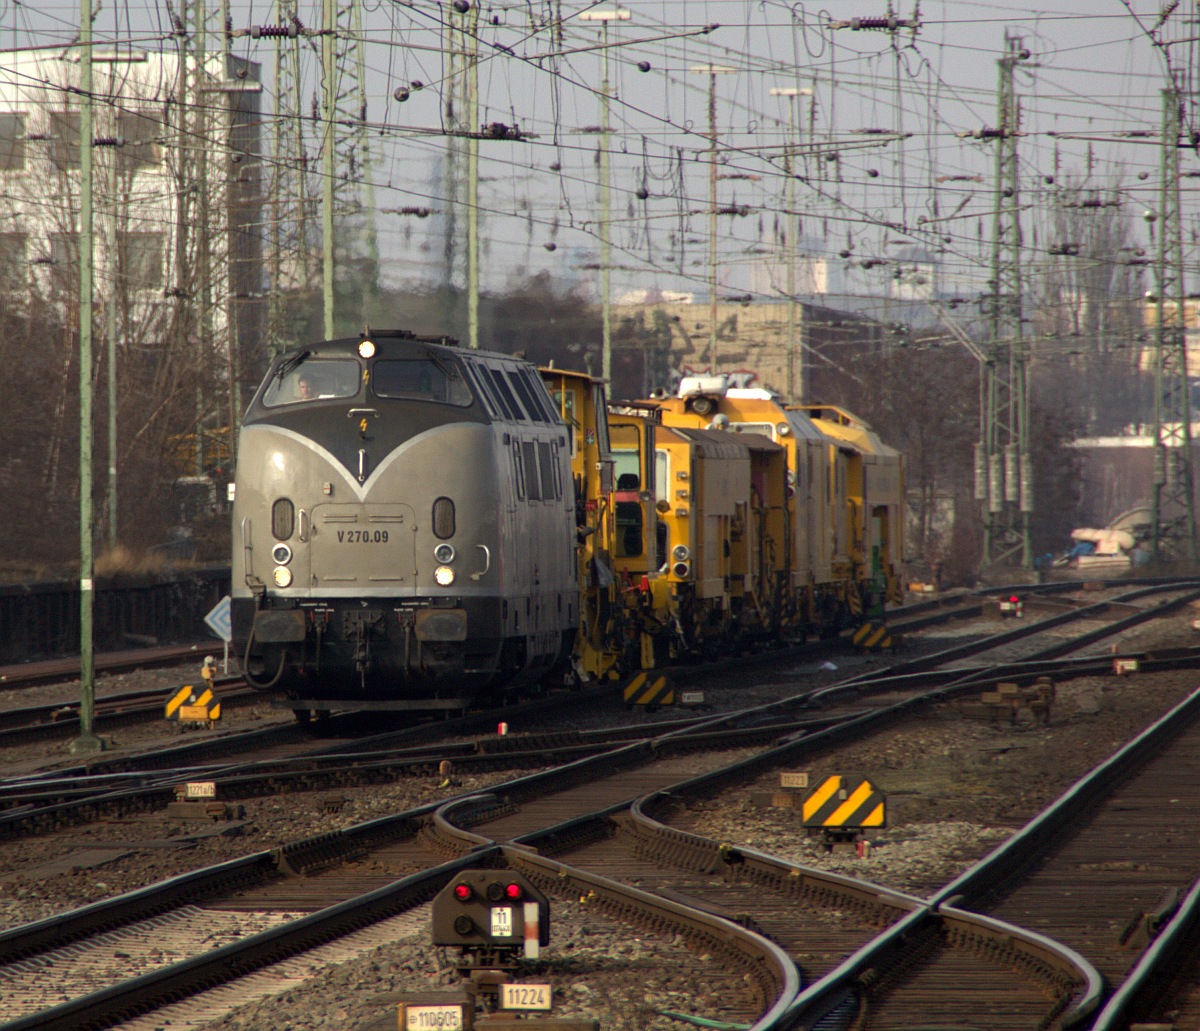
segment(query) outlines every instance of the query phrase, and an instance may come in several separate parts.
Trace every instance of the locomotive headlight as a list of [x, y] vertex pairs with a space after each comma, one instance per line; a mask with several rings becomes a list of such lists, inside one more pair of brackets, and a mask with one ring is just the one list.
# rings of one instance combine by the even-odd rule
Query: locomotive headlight
[[362, 340], [359, 344], [357, 349], [360, 356], [366, 359], [373, 357], [376, 351], [375, 344], [369, 340]]
[[283, 566], [287, 565], [293, 557], [291, 547], [285, 543], [278, 543], [273, 547], [272, 554], [272, 558], [278, 565]]
[[681, 579], [686, 578], [689, 572], [689, 565], [685, 562], [678, 562], [673, 565], [672, 570], [675, 576]]
[[453, 569], [445, 565], [440, 565], [434, 571], [434, 579], [437, 584], [444, 587], [449, 586], [454, 582], [455, 576]]
[[775, 427], [777, 434], [782, 437], [788, 436], [791, 432], [791, 426], [786, 422], [779, 422]]
[[287, 568], [283, 566], [277, 566], [273, 572], [273, 579], [276, 585], [281, 588], [285, 588], [291, 585], [293, 577], [291, 571]]
[[675, 561], [680, 562], [686, 561], [690, 555], [690, 551], [686, 545], [681, 544], [674, 547], [672, 554]]
[[453, 546], [447, 543], [443, 543], [434, 548], [434, 556], [437, 561], [442, 564], [449, 564], [454, 560], [456, 552]]

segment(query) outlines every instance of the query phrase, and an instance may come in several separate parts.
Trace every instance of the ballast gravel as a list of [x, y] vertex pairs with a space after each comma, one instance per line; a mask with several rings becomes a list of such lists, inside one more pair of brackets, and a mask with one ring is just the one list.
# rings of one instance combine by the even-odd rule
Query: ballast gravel
[[[767, 852], [790, 862], [824, 868], [921, 895], [938, 888], [996, 846], [1083, 774], [1194, 689], [1200, 673], [1185, 671], [1121, 678], [1082, 679], [1060, 684], [1048, 726], [1021, 713], [1015, 721], [977, 717], [950, 703], [825, 755], [815, 754], [802, 768], [814, 778], [830, 773], [863, 774], [888, 793], [888, 827], [872, 834], [863, 855], [831, 851], [800, 828], [797, 811], [756, 804], [751, 794], [778, 790], [778, 772], [693, 806], [676, 823], [712, 838]], [[106, 865], [40, 879], [23, 877], [40, 842], [29, 838], [0, 854], [0, 879], [7, 887], [0, 905], [0, 926], [9, 926], [168, 876], [179, 871], [416, 805], [449, 790], [432, 781], [329, 792], [255, 801], [241, 838], [206, 839], [189, 845], [186, 854], [140, 851]], [[667, 1030], [686, 1027], [666, 1011], [713, 1017], [739, 986], [705, 984], [702, 956], [680, 965], [681, 945], [644, 936], [636, 940], [574, 902], [555, 902], [552, 968], [547, 973], [555, 985], [555, 1016], [595, 1016], [602, 1028]], [[314, 970], [302, 984], [265, 1000], [249, 1002], [201, 1026], [206, 1031], [269, 1028], [366, 1028], [391, 1008], [391, 993], [452, 988], [458, 976], [418, 932], [331, 967]], [[1123, 635], [1122, 650], [1195, 644], [1189, 613]], [[129, 822], [80, 829], [73, 843], [86, 850], [101, 841], [170, 834], [170, 827]], [[801, 684], [787, 676], [779, 695], [839, 679], [845, 671], [817, 669]], [[481, 788], [507, 777], [499, 772], [453, 789]], [[46, 861], [62, 854], [64, 837], [47, 838]], [[936, 641], [925, 641], [920, 650], [937, 650]]]
[[[521, 980], [552, 985], [552, 1017], [597, 1020], [603, 1031], [675, 1031], [685, 1025], [667, 1014], [680, 1013], [736, 1023], [745, 1021], [749, 992], [742, 980], [723, 971], [721, 963], [708, 953], [690, 953], [681, 938], [647, 932], [631, 937], [629, 929], [590, 909], [584, 902], [552, 898], [552, 942], [547, 963], [524, 972]], [[302, 985], [266, 999], [249, 1001], [216, 1020], [197, 1024], [173, 1019], [168, 1031], [261, 1031], [265, 1029], [366, 1029], [391, 1016], [394, 1025], [398, 994], [461, 991], [462, 979], [454, 968], [452, 953], [429, 946], [425, 928], [345, 962], [319, 970]]]

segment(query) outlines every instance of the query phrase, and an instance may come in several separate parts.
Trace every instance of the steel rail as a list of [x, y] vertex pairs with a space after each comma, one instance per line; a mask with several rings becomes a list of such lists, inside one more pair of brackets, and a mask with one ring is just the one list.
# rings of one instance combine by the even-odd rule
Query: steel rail
[[[1018, 593], [1025, 596], [1064, 593], [1078, 589], [1085, 583], [1111, 588], [1135, 583], [1167, 585], [1181, 581], [1177, 576], [1156, 578], [1092, 579], [1084, 581], [1058, 581], [1035, 584], [1014, 584], [972, 589], [967, 592], [941, 595], [937, 598], [912, 603], [889, 610], [891, 615], [915, 614], [942, 606], [955, 604], [964, 597], [986, 597], [1003, 593]], [[220, 642], [212, 639], [206, 639], [189, 645], [157, 646], [98, 654], [95, 659], [97, 671], [132, 669], [151, 663], [187, 660], [214, 650]], [[28, 685], [78, 677], [78, 656], [71, 655], [56, 659], [17, 663], [0, 666], [0, 689], [19, 689]], [[212, 574], [228, 576], [228, 567], [213, 567]]]
[[[416, 876], [277, 928], [62, 1005], [1, 1026], [5, 1031], [45, 1028], [56, 1031], [104, 1023], [141, 1012], [173, 996], [193, 992], [251, 970], [340, 933], [392, 914], [394, 909], [378, 909], [379, 900], [406, 884], [424, 882], [425, 874]], [[0, 957], [11, 962], [129, 920], [162, 911], [179, 898], [230, 889], [230, 874], [268, 876], [276, 872], [298, 873], [365, 850], [399, 835], [412, 834], [445, 803], [440, 802], [308, 839], [270, 853], [258, 853], [239, 862], [198, 871], [103, 902], [0, 934]], [[648, 751], [647, 745], [631, 745], [551, 771], [535, 774], [504, 785], [509, 794], [534, 794], [553, 789], [553, 782], [568, 784], [594, 778], [600, 771], [619, 769], [636, 761], [636, 753]], [[487, 852], [476, 849], [463, 858], [435, 869], [455, 872], [469, 862], [482, 862]], [[369, 906], [371, 915], [355, 912], [361, 906]]]
[[231, 980], [428, 901], [458, 870], [486, 861], [488, 855], [475, 853], [443, 864], [254, 935], [45, 1010], [0, 1025], [1, 1031], [77, 1031], [89, 1027], [104, 1027], [137, 1016], [167, 1002]]
[[[960, 907], [983, 895], [997, 882], [1014, 877], [1033, 860], [1045, 853], [1048, 844], [1060, 836], [1062, 826], [1091, 809], [1095, 803], [1147, 762], [1157, 756], [1164, 744], [1185, 730], [1200, 717], [1200, 689], [1198, 689], [1080, 780], [1014, 835], [930, 898], [934, 907]], [[1064, 1027], [1079, 1026], [1099, 1003], [1101, 997], [1097, 994], [1083, 1002], [1064, 1017]]]
[[[599, 827], [630, 806], [628, 800], [504, 842], [473, 833], [467, 827], [492, 818], [512, 805], [510, 801], [490, 792], [454, 800], [439, 808], [433, 820], [441, 837], [463, 850], [483, 850], [497, 844], [502, 847], [511, 866], [528, 874], [543, 890], [561, 893], [565, 885], [575, 892], [594, 893], [601, 902], [618, 907], [632, 905], [671, 915], [674, 922], [709, 936], [711, 942], [727, 952], [729, 940], [738, 941], [744, 953], [770, 960], [776, 969], [777, 998], [754, 1027], [767, 1029], [789, 1006], [802, 987], [800, 972], [791, 957], [779, 946], [755, 932], [716, 913], [706, 912], [556, 860], [538, 850], [567, 838], [601, 832]], [[837, 886], [844, 895], [854, 890], [867, 895], [880, 895], [880, 890], [862, 882], [813, 871], [824, 884]], [[920, 902], [884, 890], [883, 895], [894, 895], [902, 906]], [[784, 881], [792, 874], [786, 865], [775, 861]]]
[[771, 982], [776, 995], [767, 1010], [748, 1031], [767, 1031], [790, 1006], [802, 988], [800, 972], [789, 955], [775, 943], [749, 929], [715, 914], [707, 913], [598, 875], [571, 867], [545, 856], [515, 848], [503, 848], [511, 865], [530, 876], [543, 890], [593, 892], [597, 903], [619, 916], [630, 909], [652, 912], [660, 921], [665, 916], [694, 940], [698, 933], [715, 949], [739, 961], [756, 980]]
[[[96, 672], [128, 671], [149, 665], [182, 662], [215, 651], [221, 644], [215, 640], [208, 640], [188, 645], [157, 646], [98, 654], [95, 659]], [[78, 655], [61, 658], [19, 663], [0, 666], [0, 689], [19, 690], [32, 685], [70, 679], [79, 677]]]
[[[31, 739], [63, 737], [79, 733], [78, 701], [66, 703], [55, 703], [0, 710], [0, 747], [10, 747]], [[185, 685], [180, 684], [176, 687], [100, 696], [96, 699], [94, 723], [97, 728], [112, 728], [163, 716], [165, 701]], [[263, 694], [247, 687], [240, 678], [219, 678], [214, 684], [214, 693], [223, 706], [233, 707], [248, 700], [263, 700]], [[204, 683], [197, 675], [196, 683]]]
[[[294, 870], [328, 862], [331, 855], [369, 846], [372, 840], [383, 840], [400, 832], [402, 824], [411, 830], [411, 820], [434, 809], [432, 804], [399, 816], [383, 818], [363, 825], [310, 839], [270, 855], [275, 869]], [[626, 746], [601, 756], [579, 761], [557, 771], [547, 771], [519, 779], [504, 786], [514, 796], [523, 792], [542, 792], [553, 787], [553, 782], [568, 783], [573, 779], [590, 778], [604, 766], [612, 767], [637, 761], [645, 753], [652, 754], [662, 747], [661, 743]], [[40, 922], [41, 941], [78, 937], [80, 923], [112, 916], [116, 909], [131, 902], [127, 895], [85, 908], [91, 911], [87, 918], [81, 918], [82, 911], [64, 915], [53, 932], [45, 926], [56, 919]], [[175, 890], [194, 877], [198, 878], [211, 871], [199, 871], [171, 881]], [[846, 725], [853, 728], [861, 721], [856, 718]], [[903, 708], [901, 704], [884, 711]], [[13, 933], [30, 930], [17, 928]], [[140, 901], [147, 905], [147, 897]]]
[[[101, 811], [131, 812], [171, 801], [175, 786], [196, 775], [190, 771], [169, 774], [150, 784], [126, 787], [48, 805], [32, 806], [36, 799], [20, 793], [30, 789], [27, 785], [17, 791], [16, 803], [21, 807], [0, 815], [0, 837], [11, 837], [23, 832], [43, 829], [70, 818], [86, 817]], [[899, 685], [899, 677], [873, 673], [852, 678], [839, 684], [732, 714], [725, 714], [669, 731], [658, 739], [665, 742], [676, 736], [694, 737], [704, 731], [715, 732], [736, 722], [779, 711], [782, 707], [831, 699], [845, 693], [860, 694], [865, 686], [893, 689]], [[234, 793], [228, 797], [245, 797], [254, 791], [255, 776], [254, 765], [236, 764], [218, 771], [206, 771], [205, 776], [218, 776]], [[1111, 602], [1102, 603], [1000, 634], [976, 643], [976, 647], [993, 642], [1027, 636], [1049, 625], [1058, 626], [1073, 619], [1084, 618], [1095, 608], [1107, 607]], [[942, 688], [945, 693], [953, 693], [1020, 672], [1028, 673], [1030, 659], [1022, 660], [1019, 670], [1012, 667], [993, 668], [985, 675], [960, 675]], [[1101, 629], [1100, 633], [1114, 633], [1169, 611], [1200, 595], [1193, 592], [1150, 610], [1134, 614]], [[258, 742], [277, 739], [279, 735], [294, 736], [298, 729], [290, 725], [283, 728], [266, 728], [246, 736]], [[959, 657], [964, 649], [954, 648], [919, 661], [918, 665], [925, 666]], [[358, 776], [368, 778], [390, 764], [372, 767], [370, 760], [364, 756], [356, 761], [360, 768]], [[411, 738], [425, 728], [410, 728], [381, 736], [392, 741], [397, 737]], [[901, 663], [901, 676], [914, 676], [913, 663]], [[1164, 588], [1156, 586], [1132, 592], [1135, 597], [1157, 592]], [[273, 781], [289, 775], [281, 773], [267, 774], [257, 772], [259, 784], [265, 775]], [[1064, 645], [1055, 645], [1037, 654], [1061, 654]], [[315, 774], [310, 767], [291, 777], [310, 778]], [[178, 757], [180, 749], [167, 749], [166, 756]], [[354, 750], [360, 754], [366, 751], [367, 741]], [[560, 704], [578, 704], [578, 700], [560, 699]], [[514, 764], [518, 757], [514, 752], [508, 757]], [[957, 671], [946, 671], [938, 676], [953, 675]], [[330, 774], [336, 781], [341, 775], [335, 771]], [[312, 756], [320, 756], [323, 750], [316, 750]], [[536, 704], [543, 710], [546, 703], [525, 703]], [[445, 723], [437, 725], [443, 730], [448, 729]], [[875, 718], [870, 714], [864, 714], [863, 719]], [[1095, 639], [1094, 632], [1084, 637]], [[935, 693], [924, 697], [940, 697]]]
[[[955, 646], [920, 658], [901, 663], [888, 671], [888, 675], [919, 672], [1029, 637], [1074, 622], [1100, 615], [1107, 607], [1166, 591], [1190, 588], [1189, 592], [1162, 605], [1138, 612], [1081, 636], [1081, 644], [1075, 645], [1075, 639], [1058, 644], [1052, 654], [1049, 649], [1037, 653], [1039, 657], [1053, 657], [1153, 619], [1176, 609], [1200, 596], [1200, 580], [1193, 578], [1182, 584], [1174, 583], [1164, 587], [1159, 585], [1144, 587], [1120, 596], [1024, 624], [977, 641]], [[869, 671], [842, 684], [869, 681], [878, 677]]]
[[[131, 807], [144, 808], [173, 800], [176, 787], [188, 781], [212, 779], [223, 802], [256, 797], [269, 790], [314, 790], [387, 782], [401, 777], [436, 772], [442, 762], [452, 760], [456, 774], [505, 768], [542, 767], [568, 759], [593, 755], [616, 745], [650, 741], [669, 732], [648, 726], [640, 731], [607, 732], [570, 744], [546, 744], [536, 740], [499, 749], [484, 747], [490, 739], [469, 743], [376, 752], [297, 757], [284, 760], [264, 760], [231, 775], [226, 768], [189, 770], [153, 778], [147, 774], [125, 774], [56, 782], [17, 782], [0, 786], [0, 802], [9, 814], [31, 823], [79, 808], [92, 811], [109, 804], [127, 810]], [[782, 723], [731, 728], [688, 736], [692, 746], [753, 744], [778, 737], [782, 733], [804, 734], [828, 725], [845, 716], [814, 717]]]
[[1169, 1004], [1169, 997], [1164, 999], [1163, 988], [1179, 970], [1184, 960], [1195, 955], [1200, 945], [1200, 878], [1193, 883], [1176, 911], [1141, 955], [1123, 983], [1108, 1000], [1091, 1025], [1091, 1031], [1125, 1031], [1134, 1020], [1142, 1019], [1156, 1005]]

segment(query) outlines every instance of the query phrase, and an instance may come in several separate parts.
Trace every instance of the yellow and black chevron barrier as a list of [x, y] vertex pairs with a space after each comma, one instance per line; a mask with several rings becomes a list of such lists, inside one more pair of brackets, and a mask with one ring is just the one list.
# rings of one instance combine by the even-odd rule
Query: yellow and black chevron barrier
[[169, 719], [175, 719], [182, 723], [206, 723], [211, 724], [221, 718], [221, 704], [210, 687], [205, 687], [197, 695], [194, 685], [187, 685], [180, 688], [165, 705], [165, 716]]
[[852, 641], [855, 646], [867, 650], [891, 650], [894, 646], [893, 639], [887, 625], [878, 622], [868, 621], [856, 629], [852, 636]]
[[885, 826], [885, 795], [867, 780], [850, 778], [836, 775], [827, 778], [807, 795], [802, 804], [803, 825], [808, 828], [835, 830], [852, 830], [862, 828], [876, 828]]
[[676, 697], [674, 688], [665, 675], [658, 675], [651, 679], [652, 674], [642, 671], [633, 677], [623, 689], [624, 702], [628, 705], [669, 705], [675, 703]]

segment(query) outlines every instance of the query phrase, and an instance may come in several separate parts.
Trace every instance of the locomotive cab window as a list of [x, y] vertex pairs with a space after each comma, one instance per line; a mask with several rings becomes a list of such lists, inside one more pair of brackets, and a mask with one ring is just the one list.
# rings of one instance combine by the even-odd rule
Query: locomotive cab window
[[372, 386], [375, 394], [382, 398], [398, 398], [428, 401], [465, 407], [472, 403], [472, 394], [458, 368], [450, 363], [425, 359], [396, 359], [376, 360], [372, 368]]
[[571, 390], [554, 390], [551, 395], [555, 410], [556, 417], [561, 419], [571, 430], [569, 434], [570, 453], [573, 458], [582, 442], [578, 439], [581, 435], [582, 427], [575, 413], [575, 393]]
[[610, 425], [609, 430], [617, 491], [636, 491], [641, 489], [641, 465], [640, 440], [638, 428], [632, 425]]
[[360, 367], [357, 361], [349, 359], [310, 359], [297, 364], [281, 366], [282, 376], [277, 374], [272, 377], [263, 395], [263, 404], [268, 407], [328, 399], [353, 397], [358, 395]]

